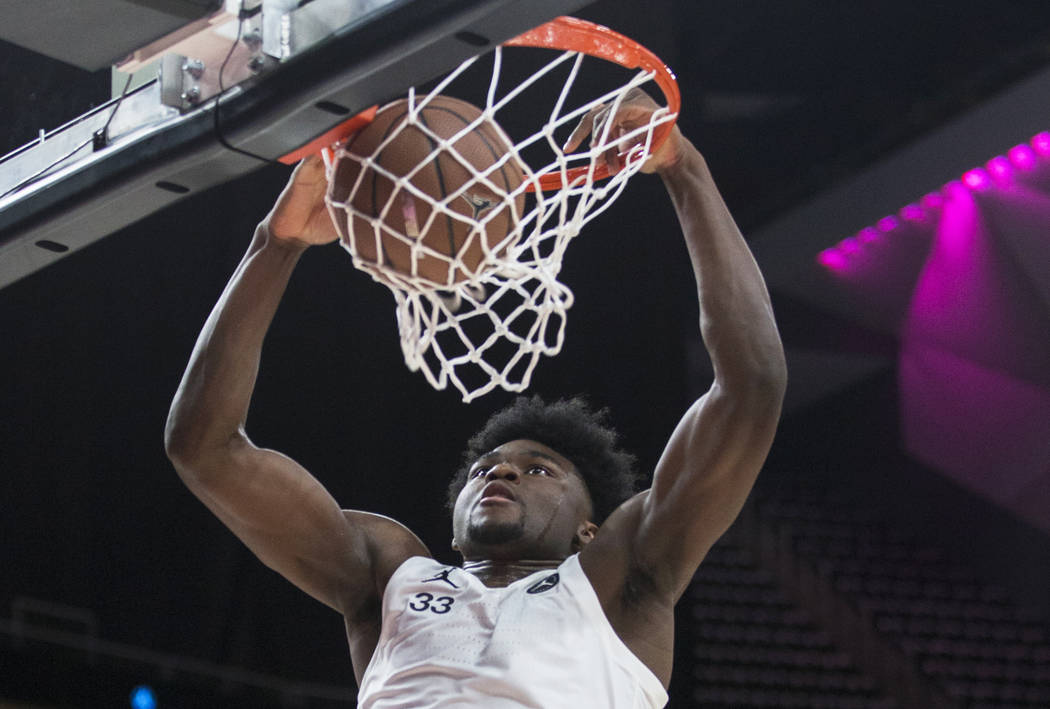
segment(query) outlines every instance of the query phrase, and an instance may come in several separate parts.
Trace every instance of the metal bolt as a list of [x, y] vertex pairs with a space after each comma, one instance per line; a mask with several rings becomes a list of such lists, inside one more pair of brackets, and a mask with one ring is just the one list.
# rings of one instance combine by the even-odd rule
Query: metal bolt
[[195, 79], [200, 79], [204, 72], [205, 68], [205, 64], [199, 59], [187, 59], [182, 66], [183, 71]]
[[253, 73], [258, 73], [264, 69], [266, 63], [264, 57], [256, 55], [251, 58], [248, 63], [248, 69]]
[[199, 86], [191, 86], [181, 96], [183, 102], [191, 105], [195, 105], [200, 101], [201, 93]]
[[242, 37], [242, 41], [250, 48], [254, 50], [260, 46], [263, 42], [262, 32], [261, 28], [256, 27]]

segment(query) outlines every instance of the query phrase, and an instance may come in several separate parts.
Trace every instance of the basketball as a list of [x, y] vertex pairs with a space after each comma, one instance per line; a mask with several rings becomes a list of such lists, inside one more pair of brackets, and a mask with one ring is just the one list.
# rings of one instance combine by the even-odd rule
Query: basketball
[[[501, 244], [516, 225], [524, 207], [524, 193], [513, 195], [524, 179], [521, 164], [513, 158], [485, 175], [495, 190], [478, 176], [496, 164], [511, 148], [502, 130], [489, 120], [464, 131], [483, 114], [480, 108], [459, 99], [439, 95], [432, 98], [410, 122], [408, 100], [400, 100], [381, 108], [372, 122], [349, 140], [336, 163], [328, 193], [330, 204], [352, 207], [336, 212], [339, 234], [359, 259], [409, 278], [418, 286], [450, 287], [478, 274], [485, 264], [486, 252], [498, 252], [511, 244]], [[403, 178], [426, 197], [414, 193], [390, 177]], [[369, 156], [377, 167], [362, 162]]]

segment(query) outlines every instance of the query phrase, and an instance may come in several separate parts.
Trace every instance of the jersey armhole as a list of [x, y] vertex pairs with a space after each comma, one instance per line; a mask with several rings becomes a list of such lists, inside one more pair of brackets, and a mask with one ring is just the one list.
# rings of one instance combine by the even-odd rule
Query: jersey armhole
[[564, 562], [562, 567], [570, 579], [579, 579], [578, 583], [571, 582], [571, 590], [579, 598], [581, 607], [596, 628], [600, 630], [621, 666], [637, 680], [643, 691], [649, 698], [662, 702], [661, 706], [669, 700], [666, 688], [653, 671], [633, 652], [616, 632], [604, 611], [596, 592], [590, 582], [579, 561], [579, 554], [575, 554]]

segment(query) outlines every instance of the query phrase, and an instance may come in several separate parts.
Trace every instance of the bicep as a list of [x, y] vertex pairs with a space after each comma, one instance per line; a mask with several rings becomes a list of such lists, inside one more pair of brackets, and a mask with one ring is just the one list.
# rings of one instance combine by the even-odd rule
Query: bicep
[[782, 388], [757, 384], [741, 390], [725, 391], [717, 385], [689, 409], [676, 427], [656, 467], [653, 484], [640, 516], [636, 542], [637, 554], [676, 596], [682, 592], [709, 549], [735, 520], [747, 498], [768, 453], [780, 414]]
[[373, 525], [354, 523], [319, 482], [294, 460], [277, 452], [258, 448], [242, 437], [221, 454], [206, 463], [205, 469], [188, 474], [180, 469], [180, 474], [193, 493], [264, 563], [310, 595], [340, 612], [346, 612], [348, 604], [360, 602], [376, 594], [374, 545], [369, 538], [376, 530]]

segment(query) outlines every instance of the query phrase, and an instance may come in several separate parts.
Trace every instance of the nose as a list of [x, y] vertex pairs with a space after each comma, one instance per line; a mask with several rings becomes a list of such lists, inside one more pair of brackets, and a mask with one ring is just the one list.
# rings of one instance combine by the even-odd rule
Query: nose
[[514, 467], [504, 462], [495, 464], [485, 473], [484, 478], [487, 480], [502, 480], [508, 482], [517, 482], [519, 478], [519, 473]]

